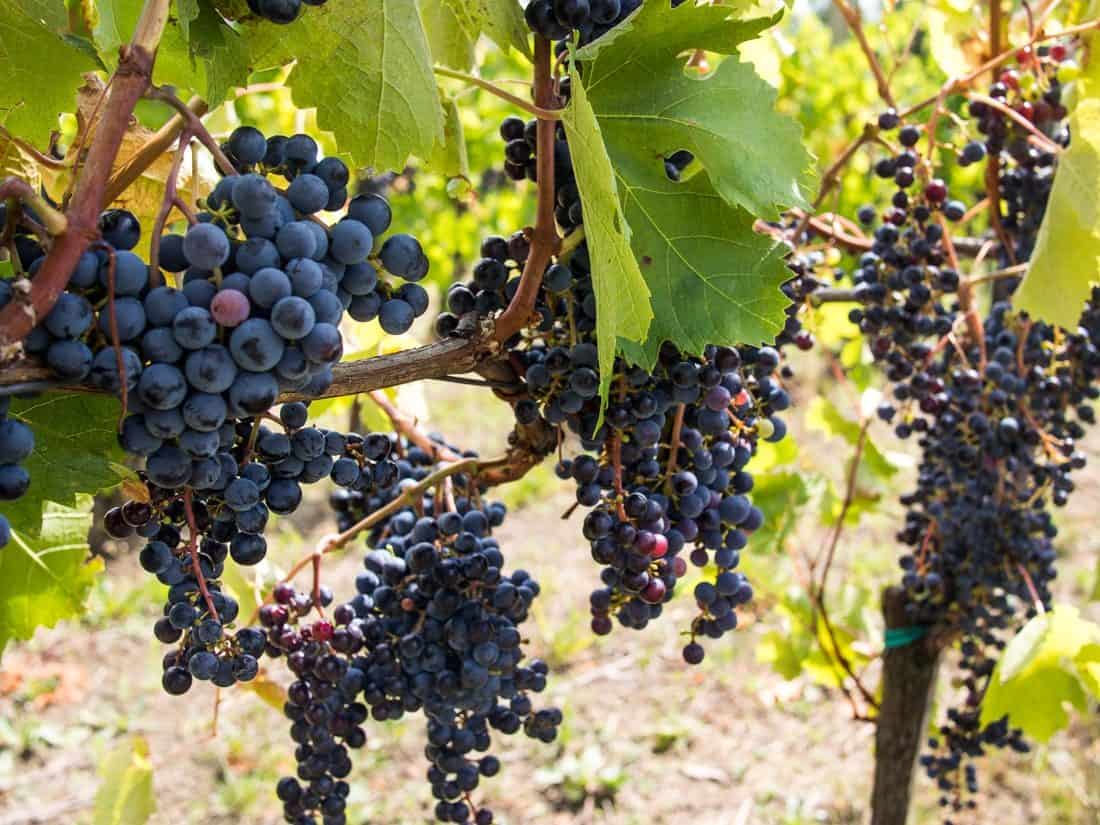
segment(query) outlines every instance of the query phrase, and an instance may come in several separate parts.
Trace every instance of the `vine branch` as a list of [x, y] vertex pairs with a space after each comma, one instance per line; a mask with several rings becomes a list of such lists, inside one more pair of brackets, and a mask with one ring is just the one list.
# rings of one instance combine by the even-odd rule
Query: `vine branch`
[[[499, 343], [508, 340], [526, 325], [532, 313], [544, 272], [560, 243], [554, 218], [554, 153], [556, 124], [554, 120], [540, 117], [537, 126], [537, 176], [537, 204], [536, 221], [532, 231], [530, 249], [516, 294], [497, 322], [494, 337]], [[556, 100], [551, 69], [552, 48], [549, 40], [537, 35], [535, 41], [534, 104], [543, 109], [551, 108]]]
[[170, 0], [146, 0], [130, 43], [120, 48], [120, 58], [102, 114], [75, 186], [73, 197], [66, 212], [67, 226], [56, 238], [34, 279], [26, 302], [12, 302], [0, 310], [0, 346], [20, 341], [52, 307], [66, 287], [70, 274], [89, 243], [98, 238], [98, 218], [107, 189], [108, 180], [135, 106], [149, 87], [156, 50], [169, 16]]

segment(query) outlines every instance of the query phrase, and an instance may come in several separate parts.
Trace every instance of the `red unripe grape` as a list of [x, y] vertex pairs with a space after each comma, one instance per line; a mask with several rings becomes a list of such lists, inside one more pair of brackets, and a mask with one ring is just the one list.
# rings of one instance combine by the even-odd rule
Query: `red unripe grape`
[[216, 323], [224, 327], [234, 328], [247, 320], [250, 314], [250, 304], [248, 298], [242, 293], [234, 289], [224, 289], [216, 294], [211, 301], [210, 311]]
[[655, 604], [660, 602], [666, 594], [666, 588], [664, 583], [661, 579], [653, 578], [644, 589], [641, 594], [642, 599], [648, 603]]
[[937, 178], [929, 182], [926, 186], [924, 190], [925, 197], [932, 203], [941, 203], [946, 199], [948, 190], [944, 181]]
[[668, 549], [668, 542], [666, 537], [660, 533], [653, 536], [653, 542], [648, 554], [654, 558], [660, 558], [664, 557]]
[[312, 636], [315, 640], [324, 642], [331, 639], [334, 629], [332, 624], [326, 620], [319, 620], [312, 625]]

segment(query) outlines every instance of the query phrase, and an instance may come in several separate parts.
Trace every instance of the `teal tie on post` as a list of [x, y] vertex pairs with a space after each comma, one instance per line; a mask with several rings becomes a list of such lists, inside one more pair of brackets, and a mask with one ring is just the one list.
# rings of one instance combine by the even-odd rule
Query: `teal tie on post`
[[884, 645], [887, 650], [906, 646], [915, 642], [925, 637], [930, 629], [925, 625], [915, 625], [911, 626], [894, 628], [888, 628], [885, 633]]

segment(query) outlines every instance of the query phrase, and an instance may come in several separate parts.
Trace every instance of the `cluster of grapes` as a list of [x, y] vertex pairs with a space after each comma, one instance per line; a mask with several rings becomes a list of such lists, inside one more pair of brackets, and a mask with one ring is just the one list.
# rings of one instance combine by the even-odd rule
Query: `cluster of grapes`
[[[24, 423], [9, 415], [10, 397], [0, 397], [0, 501], [12, 501], [21, 497], [30, 486], [30, 476], [20, 463], [27, 459], [34, 450], [35, 442], [33, 431]], [[11, 524], [4, 515], [0, 513], [0, 549], [10, 541], [11, 533]]]
[[[149, 540], [139, 555], [142, 567], [170, 588], [164, 614], [154, 627], [154, 635], [165, 644], [179, 643], [179, 649], [167, 657], [163, 685], [172, 694], [184, 693], [191, 685], [191, 678], [210, 679], [223, 686], [254, 677], [257, 657], [266, 650], [262, 633], [257, 640], [254, 628], [241, 628], [233, 641], [222, 634], [222, 628], [233, 623], [239, 611], [236, 601], [220, 592], [219, 583], [227, 556], [239, 565], [256, 565], [266, 556], [267, 546], [263, 533], [272, 512], [283, 516], [295, 512], [303, 498], [301, 485], [329, 479], [342, 488], [367, 489], [396, 477], [396, 465], [387, 459], [391, 444], [385, 435], [343, 434], [306, 425], [307, 405], [296, 401], [280, 408], [282, 431], [272, 430], [251, 419], [240, 420], [232, 429], [210, 469], [216, 480], [210, 485], [198, 485], [193, 477], [186, 493], [158, 484], [164, 469], [151, 456], [142, 474], [150, 501], [132, 500], [105, 513], [104, 526], [111, 536], [124, 539], [135, 532]], [[222, 668], [215, 676], [212, 666]]]
[[[363, 491], [397, 476], [387, 437], [347, 435], [306, 426], [308, 411], [302, 402], [282, 406], [277, 432], [261, 424], [282, 391], [314, 397], [327, 390], [344, 346], [339, 328], [345, 310], [362, 321], [378, 317], [388, 332], [403, 332], [427, 306], [427, 293], [416, 283], [427, 272], [427, 260], [414, 237], [394, 233], [372, 253], [391, 221], [389, 205], [378, 195], [359, 196], [349, 203], [348, 216], [329, 228], [314, 217], [318, 211], [344, 206], [348, 169], [338, 159], [318, 159], [317, 144], [306, 135], [268, 138], [245, 126], [232, 133], [224, 149], [243, 174], [222, 178], [185, 234], [158, 237], [152, 268], [133, 252], [142, 234], [138, 221], [124, 209], [105, 212], [98, 223], [103, 240], [82, 255], [56, 305], [22, 342], [27, 353], [40, 356], [60, 378], [122, 395], [127, 413], [118, 436], [124, 450], [145, 461], [141, 473], [148, 495], [106, 513], [107, 532], [120, 539], [136, 532], [149, 541], [141, 556], [143, 566], [171, 588], [156, 637], [180, 647], [166, 659], [164, 685], [173, 694], [187, 690], [192, 676], [225, 684], [255, 675], [256, 638], [245, 628], [231, 639], [225, 632], [239, 608], [216, 584], [227, 558], [244, 565], [259, 563], [267, 551], [263, 533], [270, 513], [291, 514], [302, 500], [301, 485], [329, 478], [340, 486]], [[13, 497], [27, 488], [26, 474], [14, 464], [33, 449], [33, 439], [21, 421], [0, 424], [0, 479]], [[36, 238], [16, 233], [21, 268], [33, 279], [46, 257]], [[379, 277], [382, 269], [409, 282], [395, 291]], [[290, 182], [285, 193], [276, 190], [265, 175], [278, 172]], [[179, 289], [162, 283], [161, 270], [181, 274]], [[23, 282], [4, 282], [6, 303]]]
[[[427, 722], [428, 779], [437, 802], [435, 812], [439, 821], [492, 823], [491, 809], [474, 806], [469, 796], [483, 777], [491, 777], [501, 769], [498, 758], [484, 753], [491, 747], [490, 729], [511, 735], [522, 729], [530, 738], [552, 742], [562, 718], [558, 709], [534, 710], [530, 695], [545, 689], [547, 669], [538, 659], [524, 666], [520, 627], [541, 588], [525, 570], [503, 574], [504, 558], [491, 530], [501, 525], [507, 512], [501, 503], [483, 501], [472, 477], [454, 474], [454, 494], [448, 498], [430, 490], [372, 527], [364, 569], [356, 578], [357, 595], [345, 605], [357, 643], [352, 665], [363, 673], [363, 697], [375, 721], [399, 719], [406, 713], [423, 709]], [[430, 450], [401, 441], [396, 448], [398, 473], [386, 484], [365, 491], [338, 490], [329, 498], [342, 530], [394, 501], [441, 467]], [[436, 437], [438, 448], [448, 446]]]
[[508, 305], [518, 288], [521, 272], [530, 250], [530, 242], [522, 232], [516, 232], [507, 239], [501, 236], [490, 236], [483, 240], [481, 247], [482, 258], [474, 265], [471, 280], [465, 283], [456, 282], [449, 288], [446, 300], [448, 310], [437, 316], [435, 330], [440, 337], [446, 337], [454, 333], [462, 317], [470, 313], [485, 317], [502, 310]]
[[[532, 329], [508, 342], [511, 360], [524, 376], [528, 396], [514, 405], [520, 427], [542, 422], [555, 427], [568, 426], [588, 453], [558, 464], [558, 475], [576, 481], [578, 504], [593, 509], [585, 519], [584, 532], [596, 561], [603, 565], [603, 587], [591, 595], [594, 632], [610, 633], [613, 615], [623, 625], [640, 629], [659, 614], [689, 565], [681, 551], [699, 568], [715, 562], [715, 578], [695, 588], [699, 611], [683, 656], [694, 664], [704, 657], [696, 637], [718, 637], [737, 626], [735, 608], [751, 600], [752, 588], [736, 568], [749, 533], [762, 525], [762, 514], [746, 497], [754, 482], [745, 468], [760, 438], [779, 440], [787, 427], [777, 415], [791, 403], [779, 380], [780, 356], [772, 347], [708, 347], [702, 357], [691, 357], [666, 344], [652, 372], [617, 359], [612, 380], [612, 399], [601, 427], [595, 297], [587, 245], [583, 241], [545, 271], [535, 306], [538, 319]], [[507, 305], [530, 247], [520, 233], [508, 239], [495, 235], [484, 240], [472, 282], [451, 286], [447, 312], [436, 323], [441, 336], [453, 331], [462, 313], [488, 314]], [[555, 150], [556, 220], [566, 233], [581, 225], [580, 202], [564, 133], [557, 134]], [[508, 173], [514, 178], [535, 177], [535, 124], [509, 117], [502, 125]], [[793, 314], [789, 323], [791, 338], [802, 332]]]
[[[368, 709], [358, 698], [366, 678], [359, 659], [353, 657], [364, 647], [365, 638], [352, 610], [344, 604], [334, 609], [332, 622], [323, 617], [323, 609], [332, 603], [332, 593], [320, 586], [315, 594], [297, 592], [291, 584], [284, 582], [273, 588], [273, 602], [260, 608], [260, 621], [267, 633], [267, 649], [271, 656], [283, 657], [296, 680], [288, 687], [284, 713], [291, 722], [290, 737], [296, 744], [297, 777], [284, 777], [277, 783], [276, 794], [283, 803], [285, 820], [292, 823], [313, 822], [313, 815], [320, 815], [326, 825], [343, 825], [349, 786], [344, 780], [353, 769], [349, 751], [363, 747], [368, 739], [362, 726], [368, 719]], [[316, 609], [320, 617], [308, 623], [309, 615]]]
[[752, 600], [752, 587], [736, 569], [750, 533], [761, 526], [764, 516], [748, 499], [754, 480], [745, 469], [760, 438], [776, 441], [785, 435], [786, 425], [776, 414], [790, 403], [774, 375], [780, 357], [774, 349], [708, 347], [702, 358], [690, 358], [666, 343], [652, 372], [618, 362], [605, 424], [593, 432], [599, 404], [598, 396], [583, 397], [598, 377], [591, 340], [572, 347], [537, 345], [525, 350], [527, 384], [543, 416], [552, 423], [566, 423], [591, 453], [558, 463], [559, 476], [575, 480], [578, 504], [591, 508], [582, 525], [594, 560], [605, 567], [600, 576], [604, 586], [591, 594], [592, 630], [600, 635], [611, 632], [613, 616], [624, 626], [640, 630], [658, 616], [690, 564], [700, 568], [713, 564], [714, 579], [698, 583], [693, 593], [699, 610], [683, 653], [686, 662], [697, 664], [704, 656], [698, 637], [718, 638], [737, 626], [736, 608]]
[[[510, 356], [526, 383], [527, 397], [514, 404], [518, 425], [568, 426], [587, 453], [558, 463], [559, 476], [576, 481], [578, 505], [590, 508], [582, 529], [602, 570], [603, 586], [591, 595], [594, 632], [610, 633], [613, 617], [626, 627], [640, 628], [659, 615], [691, 563], [701, 568], [714, 562], [714, 580], [700, 583], [694, 594], [699, 607], [683, 657], [693, 664], [704, 658], [697, 637], [717, 638], [737, 625], [735, 608], [751, 600], [752, 588], [736, 568], [749, 534], [762, 524], [762, 513], [747, 499], [754, 480], [745, 469], [760, 439], [779, 440], [787, 430], [779, 415], [791, 402], [780, 381], [780, 354], [773, 347], [710, 347], [698, 358], [665, 344], [652, 371], [615, 360], [611, 398], [601, 424], [600, 378], [596, 337], [596, 304], [587, 244], [583, 241], [546, 269], [535, 305], [537, 320], [532, 328], [508, 342]], [[519, 233], [510, 239], [494, 236], [484, 240], [472, 282], [452, 286], [437, 332], [449, 335], [463, 313], [489, 314], [507, 305], [530, 247]], [[567, 237], [583, 224], [582, 207], [564, 131], [554, 134], [555, 220]], [[515, 180], [537, 179], [537, 123], [509, 117], [502, 124], [506, 173]], [[559, 40], [575, 27], [595, 37], [607, 30], [588, 23], [589, 5], [532, 3], [527, 10], [529, 24], [539, 34]], [[787, 336], [805, 347], [813, 343], [792, 312]], [[692, 160], [689, 152], [668, 159], [669, 176], [678, 176]], [[618, 22], [640, 4], [622, 4], [609, 23]], [[560, 83], [558, 93], [568, 97], [568, 87]]]
[[[871, 249], [861, 256], [852, 274], [858, 307], [850, 312], [893, 387], [893, 398], [877, 410], [902, 439], [918, 433], [922, 456], [915, 489], [901, 499], [908, 512], [898, 539], [914, 549], [900, 559], [912, 623], [948, 627], [961, 633], [962, 706], [950, 710], [922, 763], [944, 792], [942, 803], [957, 810], [973, 806], [978, 777], [971, 761], [991, 746], [1028, 750], [1021, 733], [1005, 719], [982, 725], [981, 701], [1008, 633], [1050, 603], [1056, 556], [1052, 543], [1058, 532], [1048, 508], [1065, 504], [1074, 486], [1070, 473], [1084, 466], [1086, 458], [1076, 445], [1096, 416], [1089, 403], [1100, 396], [1100, 290], [1094, 291], [1077, 330], [1060, 330], [1011, 308], [1012, 280], [983, 321], [972, 306], [971, 286], [951, 263], [947, 222], [961, 220], [967, 209], [939, 179], [918, 180], [923, 161], [916, 148], [922, 131], [889, 111], [879, 117], [880, 129], [895, 130], [903, 150], [875, 164], [875, 173], [896, 185], [888, 209], [861, 208], [858, 218], [875, 227]], [[1028, 132], [998, 109], [978, 100], [969, 109], [985, 139], [965, 142], [958, 159], [964, 166], [987, 158], [996, 165], [1003, 199], [1000, 256], [1005, 265], [1028, 257], [1046, 206], [1055, 157], [1030, 145]], [[1020, 54], [1018, 69], [1004, 70], [989, 92], [1057, 144], [1068, 145], [1059, 83], [1074, 74], [1062, 46]]]
[[301, 14], [303, 5], [316, 6], [323, 6], [328, 0], [248, 0], [248, 7], [251, 12], [268, 21], [283, 25], [294, 22]]

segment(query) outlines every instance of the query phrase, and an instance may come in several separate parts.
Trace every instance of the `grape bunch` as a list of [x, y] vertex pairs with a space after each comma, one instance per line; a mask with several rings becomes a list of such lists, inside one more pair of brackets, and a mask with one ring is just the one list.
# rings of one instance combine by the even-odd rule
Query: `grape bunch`
[[[34, 450], [35, 442], [33, 431], [26, 424], [9, 414], [10, 397], [0, 397], [0, 501], [13, 501], [21, 497], [30, 486], [30, 475], [20, 463], [26, 460]], [[4, 547], [11, 539], [11, 524], [4, 515], [0, 513], [0, 548]]]
[[[483, 501], [474, 480], [464, 473], [451, 476], [455, 490], [451, 500], [429, 489], [374, 526], [367, 536], [369, 551], [355, 583], [357, 595], [340, 608], [354, 640], [353, 667], [362, 673], [363, 698], [376, 722], [396, 719], [422, 709], [426, 719], [428, 775], [440, 822], [493, 822], [490, 808], [473, 806], [470, 795], [483, 777], [492, 777], [501, 769], [499, 760], [488, 753], [492, 729], [508, 735], [523, 730], [526, 735], [544, 742], [553, 741], [562, 717], [557, 709], [534, 710], [530, 695], [545, 689], [547, 668], [540, 660], [523, 665], [521, 625], [541, 588], [525, 570], [503, 574], [504, 558], [491, 530], [501, 525], [507, 512], [501, 503]], [[402, 441], [395, 449], [398, 474], [388, 483], [365, 491], [336, 490], [329, 499], [342, 530], [395, 501], [442, 467], [431, 450]], [[433, 445], [456, 452], [436, 435]]]
[[[323, 608], [331, 603], [332, 594], [320, 587], [317, 594], [298, 592], [286, 582], [275, 585], [272, 602], [261, 607], [260, 619], [268, 638], [268, 649], [272, 655], [283, 657], [296, 680], [288, 687], [284, 713], [291, 722], [290, 737], [296, 744], [297, 777], [290, 776], [280, 779], [275, 789], [288, 823], [315, 821], [311, 816], [319, 814], [328, 825], [342, 825], [346, 820], [344, 811], [350, 788], [344, 779], [352, 772], [351, 751], [362, 747], [368, 738], [362, 725], [368, 720], [367, 706], [358, 699], [366, 677], [355, 656], [363, 647], [365, 637], [346, 604], [335, 608], [332, 622], [323, 617]], [[315, 609], [320, 615], [313, 622], [307, 620]]]
[[282, 25], [289, 24], [297, 20], [301, 13], [303, 5], [316, 6], [323, 6], [328, 0], [248, 0], [248, 7], [251, 12], [268, 21]]
[[[973, 807], [978, 784], [973, 760], [992, 746], [1024, 751], [1029, 747], [1009, 718], [982, 724], [982, 701], [1001, 650], [1022, 621], [1050, 607], [1057, 554], [1053, 544], [1058, 532], [1051, 509], [1065, 505], [1075, 485], [1071, 474], [1085, 465], [1085, 454], [1076, 446], [1096, 417], [1091, 403], [1100, 396], [1100, 289], [1093, 292], [1076, 330], [1058, 329], [1014, 309], [1010, 300], [1017, 278], [999, 280], [994, 301], [984, 319], [978, 314], [972, 285], [954, 262], [950, 225], [963, 219], [968, 210], [943, 181], [921, 172], [928, 165], [918, 149], [923, 130], [888, 111], [879, 116], [879, 128], [895, 132], [901, 151], [874, 164], [875, 175], [894, 183], [889, 206], [880, 212], [870, 205], [859, 210], [858, 220], [874, 228], [871, 248], [860, 256], [851, 274], [858, 306], [848, 315], [859, 327], [892, 387], [892, 397], [877, 410], [901, 438], [917, 437], [921, 453], [915, 489], [902, 498], [907, 518], [897, 538], [911, 549], [899, 559], [912, 624], [948, 629], [960, 635], [961, 706], [950, 709], [922, 762], [943, 793], [942, 804], [956, 811]], [[1030, 133], [999, 109], [975, 100], [968, 110], [980, 137], [962, 142], [958, 163], [994, 163], [1001, 195], [993, 235], [997, 257], [1004, 267], [1028, 259], [1045, 210], [1056, 157], [1029, 142]], [[1060, 83], [1076, 74], [1063, 46], [1021, 52], [1018, 67], [1004, 70], [988, 92], [1059, 146], [1069, 145]]]
[[[221, 179], [186, 232], [155, 238], [152, 268], [133, 252], [141, 237], [140, 223], [126, 210], [105, 211], [98, 222], [102, 240], [82, 254], [55, 306], [23, 341], [24, 351], [40, 357], [64, 382], [85, 383], [123, 398], [120, 446], [142, 462], [143, 494], [106, 514], [106, 530], [117, 539], [138, 533], [146, 540], [141, 564], [171, 589], [155, 636], [179, 647], [165, 659], [164, 687], [173, 694], [186, 691], [193, 677], [227, 684], [255, 676], [255, 658], [265, 650], [248, 628], [229, 634], [239, 608], [217, 585], [227, 559], [246, 566], [260, 562], [267, 550], [263, 533], [270, 515], [294, 513], [302, 498], [301, 486], [325, 479], [356, 491], [387, 484], [396, 473], [386, 436], [343, 434], [307, 426], [308, 408], [301, 402], [283, 404], [277, 419], [269, 413], [283, 392], [315, 397], [327, 390], [344, 346], [339, 326], [346, 312], [359, 321], [378, 319], [388, 332], [402, 332], [427, 308], [427, 293], [416, 282], [427, 272], [427, 260], [415, 238], [397, 233], [376, 244], [392, 223], [389, 205], [376, 194], [351, 199], [347, 216], [329, 228], [315, 218], [318, 211], [344, 206], [348, 173], [341, 161], [318, 157], [317, 144], [306, 135], [268, 138], [246, 126], [230, 136], [224, 148], [242, 173]], [[7, 419], [0, 428], [0, 479], [12, 496], [26, 488], [26, 474], [15, 464], [33, 449], [33, 438], [23, 423]], [[34, 237], [15, 235], [21, 266], [32, 281], [46, 258]], [[267, 173], [282, 174], [290, 183], [284, 194], [270, 184]], [[407, 282], [395, 289], [379, 274], [383, 270]], [[163, 282], [162, 270], [175, 275], [176, 287]], [[4, 281], [6, 301], [16, 296], [12, 284]]]
[[[693, 593], [699, 609], [682, 655], [693, 665], [704, 658], [700, 637], [718, 638], [737, 625], [736, 609], [752, 599], [752, 587], [737, 568], [749, 534], [762, 525], [763, 516], [747, 497], [754, 480], [745, 469], [760, 439], [781, 440], [787, 428], [779, 414], [791, 404], [781, 381], [781, 355], [775, 347], [709, 347], [697, 358], [665, 343], [652, 371], [616, 359], [606, 411], [601, 407], [596, 324], [596, 302], [587, 245], [583, 240], [546, 269], [535, 304], [535, 325], [507, 342], [511, 362], [523, 378], [527, 395], [514, 405], [519, 428], [540, 423], [573, 431], [586, 453], [558, 464], [558, 475], [575, 481], [578, 505], [591, 509], [582, 527], [594, 558], [602, 567], [602, 587], [591, 594], [592, 628], [598, 634], [610, 633], [614, 620], [639, 630], [660, 614], [690, 564], [701, 568], [714, 564], [714, 580], [701, 582]], [[530, 247], [524, 234], [486, 237], [470, 282], [453, 284], [447, 295], [448, 311], [437, 318], [437, 333], [450, 335], [466, 312], [488, 316], [504, 308], [515, 293]], [[567, 237], [583, 223], [579, 194], [564, 133], [556, 131], [554, 148], [556, 221]], [[508, 117], [500, 129], [506, 144], [505, 171], [515, 179], [536, 177], [536, 123]], [[813, 344], [792, 312], [785, 334], [803, 346]], [[808, 290], [793, 276], [791, 290]]]
[[[154, 627], [154, 634], [163, 644], [179, 644], [178, 651], [166, 658], [164, 689], [175, 694], [187, 692], [191, 676], [225, 686], [254, 677], [257, 658], [266, 650], [262, 633], [257, 639], [253, 627], [238, 630], [235, 643], [223, 637], [222, 628], [232, 624], [240, 609], [235, 601], [217, 587], [227, 558], [244, 567], [260, 563], [268, 548], [263, 533], [271, 513], [290, 515], [302, 502], [302, 485], [328, 479], [343, 488], [370, 489], [375, 483], [384, 484], [396, 475], [396, 466], [388, 458], [390, 443], [386, 435], [343, 434], [306, 425], [307, 405], [296, 401], [280, 408], [281, 431], [270, 429], [256, 420], [241, 420], [226, 437], [227, 442], [210, 467], [215, 482], [183, 493], [157, 484], [164, 468], [148, 463], [142, 475], [150, 501], [132, 500], [105, 513], [105, 527], [112, 536], [123, 539], [134, 533], [149, 539], [139, 555], [142, 567], [170, 588], [164, 614]], [[211, 669], [215, 664], [223, 669], [216, 676]]]

